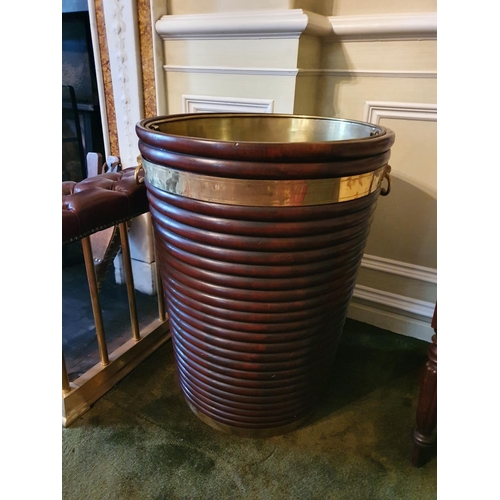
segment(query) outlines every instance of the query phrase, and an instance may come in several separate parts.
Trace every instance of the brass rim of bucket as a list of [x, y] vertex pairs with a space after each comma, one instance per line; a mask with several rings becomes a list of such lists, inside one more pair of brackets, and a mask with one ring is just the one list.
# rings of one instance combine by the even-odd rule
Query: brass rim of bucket
[[[142, 143], [160, 151], [168, 151], [210, 158], [253, 161], [289, 161], [296, 163], [315, 158], [334, 155], [338, 158], [362, 158], [379, 154], [390, 150], [395, 138], [394, 132], [386, 127], [365, 122], [335, 118], [287, 114], [231, 113], [186, 113], [174, 115], [159, 116], [142, 120], [136, 126], [136, 132], [140, 140], [139, 149]], [[242, 132], [233, 132], [241, 127]]]

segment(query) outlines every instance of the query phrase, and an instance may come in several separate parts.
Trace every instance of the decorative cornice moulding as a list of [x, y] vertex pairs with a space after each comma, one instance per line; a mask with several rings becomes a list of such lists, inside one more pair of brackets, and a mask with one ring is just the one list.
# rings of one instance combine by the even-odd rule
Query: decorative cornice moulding
[[261, 11], [206, 14], [178, 15], [164, 15], [155, 23], [156, 30], [163, 40], [180, 39], [248, 39], [271, 38], [297, 38], [304, 33], [319, 36], [326, 36], [331, 34], [331, 24], [327, 17], [300, 9], [291, 10]]
[[340, 41], [369, 41], [380, 40], [437, 39], [437, 14], [434, 12], [423, 13], [386, 14], [378, 15], [340, 16], [331, 16], [328, 18], [332, 27], [332, 39]]
[[437, 16], [436, 12], [348, 16], [325, 16], [300, 9], [291, 10], [276, 10], [182, 15], [164, 15], [155, 23], [156, 30], [163, 40], [180, 39], [248, 39], [271, 38], [297, 38], [304, 34], [326, 37], [340, 41], [396, 40], [413, 39], [437, 39]]

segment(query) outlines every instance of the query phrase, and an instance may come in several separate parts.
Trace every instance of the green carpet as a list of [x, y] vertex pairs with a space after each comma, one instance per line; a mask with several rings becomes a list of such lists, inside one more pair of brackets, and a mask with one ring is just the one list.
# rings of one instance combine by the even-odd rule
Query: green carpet
[[133, 499], [148, 500], [275, 499], [320, 500], [435, 499], [437, 486], [437, 458], [418, 470], [410, 465], [411, 444], [410, 435], [414, 423], [420, 371], [425, 362], [428, 344], [348, 319], [330, 378], [325, 381], [325, 395], [311, 419], [301, 428], [288, 434], [265, 439], [252, 439], [223, 434], [202, 423], [188, 408], [177, 384], [171, 342], [157, 351], [96, 403], [93, 408], [62, 433], [62, 499], [67, 500]]

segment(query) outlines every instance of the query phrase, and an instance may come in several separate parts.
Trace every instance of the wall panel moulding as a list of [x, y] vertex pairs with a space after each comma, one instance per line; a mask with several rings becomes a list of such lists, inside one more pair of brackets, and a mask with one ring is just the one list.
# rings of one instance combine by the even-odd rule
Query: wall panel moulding
[[428, 121], [437, 122], [437, 105], [430, 103], [397, 102], [385, 101], [366, 101], [364, 111], [364, 121], [371, 123], [378, 124], [382, 118], [388, 118], [406, 120]]
[[268, 113], [272, 113], [274, 109], [274, 100], [270, 99], [253, 99], [234, 97], [221, 97], [194, 95], [182, 95], [182, 105], [183, 113], [228, 112], [233, 112]]
[[331, 34], [332, 27], [328, 17], [299, 9], [291, 10], [261, 11], [179, 15], [164, 15], [155, 23], [156, 31], [164, 40], [179, 39], [241, 39], [276, 38], [297, 38], [304, 34], [320, 36], [327, 36]]

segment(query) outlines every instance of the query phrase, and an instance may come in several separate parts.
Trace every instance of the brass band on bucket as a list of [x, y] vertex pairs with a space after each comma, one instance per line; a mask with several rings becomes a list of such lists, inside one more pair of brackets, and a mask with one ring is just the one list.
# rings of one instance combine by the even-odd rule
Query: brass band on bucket
[[223, 204], [267, 207], [272, 206], [306, 206], [319, 205], [351, 201], [369, 195], [379, 187], [385, 172], [387, 164], [369, 173], [335, 178], [295, 180], [275, 180], [226, 178], [210, 176], [178, 170], [152, 163], [142, 157], [142, 161], [146, 179], [152, 186], [169, 193], [198, 200]]

